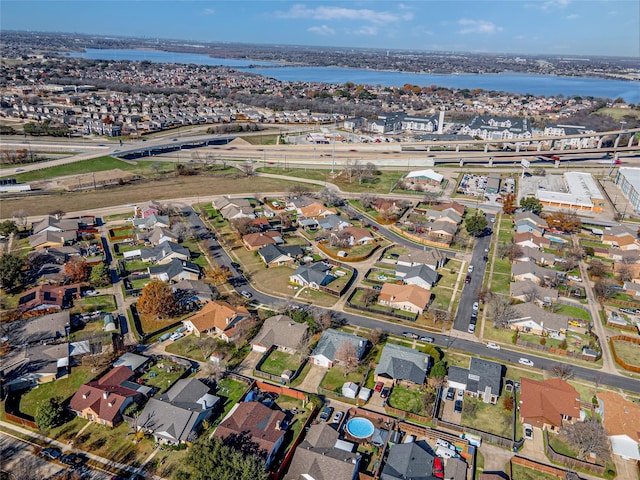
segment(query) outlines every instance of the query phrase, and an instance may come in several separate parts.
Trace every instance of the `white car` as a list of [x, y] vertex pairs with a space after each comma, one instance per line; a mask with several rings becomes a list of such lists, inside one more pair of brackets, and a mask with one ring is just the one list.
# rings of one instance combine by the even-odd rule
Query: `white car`
[[453, 447], [450, 442], [447, 441], [443, 439], [437, 439], [436, 442], [436, 446], [438, 447], [442, 447], [450, 449], [453, 449]]
[[478, 302], [474, 302], [473, 307], [473, 311], [478, 311], [479, 307], [479, 303]]
[[521, 357], [518, 361], [518, 363], [526, 366], [533, 367], [534, 365], [533, 361], [523, 357]]
[[468, 273], [472, 273], [474, 269], [474, 266], [473, 265], [469, 265], [468, 269]]
[[523, 428], [524, 438], [530, 440], [534, 439], [533, 438], [533, 429], [532, 425], [528, 424], [523, 424]]
[[487, 348], [495, 350], [500, 350], [501, 347], [497, 344], [493, 342], [488, 342], [486, 346], [487, 346]]
[[82, 293], [84, 294], [82, 295], [87, 296], [95, 296], [99, 295], [99, 292], [95, 290], [88, 290]]

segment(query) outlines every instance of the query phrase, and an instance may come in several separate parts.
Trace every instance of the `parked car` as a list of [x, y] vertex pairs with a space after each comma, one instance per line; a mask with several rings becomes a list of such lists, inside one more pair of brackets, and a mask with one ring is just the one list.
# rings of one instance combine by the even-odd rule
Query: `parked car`
[[472, 278], [470, 274], [467, 274], [465, 278], [465, 283], [468, 284], [471, 282], [471, 278]]
[[456, 392], [456, 399], [458, 400], [462, 400], [464, 397], [464, 390], [460, 389], [457, 389]]
[[371, 288], [373, 288], [373, 290], [377, 291], [381, 291], [382, 287], [381, 285], [375, 285]]
[[475, 331], [475, 324], [471, 323], [468, 327], [468, 333], [472, 333], [472, 335]]
[[389, 387], [385, 387], [381, 390], [380, 395], [382, 399], [383, 397], [383, 399], [388, 397], [390, 393], [390, 389]]
[[73, 453], [69, 453], [59, 457], [59, 461], [73, 469], [81, 466], [84, 462], [84, 458], [80, 457], [80, 456]]
[[243, 290], [242, 292], [241, 290], [241, 295], [244, 297], [248, 299], [252, 298], [253, 295], [249, 292], [245, 290]]
[[421, 339], [420, 340], [427, 343], [431, 344], [435, 342], [435, 340], [433, 337], [427, 336], [423, 336], [419, 338]]
[[55, 460], [61, 457], [62, 453], [60, 449], [53, 447], [49, 447], [40, 451], [40, 456], [53, 460]]
[[533, 361], [523, 357], [521, 357], [518, 361], [518, 363], [523, 365], [533, 367], [534, 365]]
[[479, 303], [478, 302], [474, 302], [473, 307], [473, 311], [478, 311], [479, 307]]
[[454, 398], [455, 393], [455, 389], [450, 387], [451, 388], [448, 388], [446, 395], [446, 400], [453, 400]]
[[453, 449], [453, 447], [449, 441], [442, 439], [437, 439], [436, 442], [436, 446], [450, 449]]
[[380, 393], [384, 386], [383, 382], [376, 382], [375, 387], [375, 391]]
[[531, 425], [529, 424], [524, 424], [523, 426], [524, 438], [529, 440], [533, 440], [533, 429]]
[[174, 332], [174, 333], [170, 335], [169, 339], [172, 341], [175, 341], [183, 337], [184, 335], [183, 333], [179, 332]]
[[418, 339], [420, 337], [416, 334], [411, 332], [403, 332], [402, 336], [408, 338], [414, 339]]
[[340, 411], [337, 411], [333, 417], [333, 423], [340, 423], [341, 420], [344, 415], [344, 412]]
[[328, 406], [326, 407], [325, 407], [320, 415], [319, 419], [322, 421], [328, 421], [331, 417], [335, 408]]
[[457, 413], [461, 413], [462, 411], [462, 405], [463, 401], [461, 400], [456, 400], [455, 403], [454, 408], [454, 412]]
[[493, 342], [488, 342], [486, 346], [487, 346], [487, 348], [495, 350], [500, 350], [501, 347], [497, 344]]
[[474, 271], [474, 267], [473, 265], [469, 265], [468, 269], [468, 273], [472, 273]]
[[88, 290], [83, 292], [83, 296], [95, 296], [99, 295], [99, 292], [95, 290]]

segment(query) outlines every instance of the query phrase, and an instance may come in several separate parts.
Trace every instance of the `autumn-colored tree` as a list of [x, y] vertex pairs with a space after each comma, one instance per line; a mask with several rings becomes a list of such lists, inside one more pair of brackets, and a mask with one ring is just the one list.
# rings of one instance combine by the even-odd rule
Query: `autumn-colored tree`
[[140, 313], [150, 315], [161, 319], [173, 317], [178, 311], [178, 305], [175, 299], [174, 293], [169, 285], [159, 280], [151, 280], [143, 289], [140, 297], [137, 303], [137, 309]]
[[569, 233], [579, 231], [582, 225], [580, 218], [574, 212], [555, 212], [546, 216], [545, 219], [550, 228], [554, 228]]
[[503, 408], [507, 411], [511, 412], [514, 408], [514, 400], [512, 396], [507, 395], [503, 397]]
[[515, 194], [507, 193], [503, 198], [503, 213], [508, 214], [513, 214], [516, 210], [517, 209], [516, 200]]
[[215, 286], [221, 285], [227, 281], [227, 279], [231, 277], [232, 273], [228, 267], [224, 266], [217, 265], [211, 272], [209, 276]]
[[83, 257], [73, 257], [64, 265], [64, 274], [67, 280], [73, 283], [78, 283], [88, 281], [91, 269]]

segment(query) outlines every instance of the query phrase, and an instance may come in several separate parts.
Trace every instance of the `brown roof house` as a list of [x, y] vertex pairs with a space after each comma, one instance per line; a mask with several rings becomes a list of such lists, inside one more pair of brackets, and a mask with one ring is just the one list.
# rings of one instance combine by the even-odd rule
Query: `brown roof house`
[[618, 394], [611, 392], [602, 392], [597, 394], [599, 404], [598, 409], [610, 440], [613, 453], [627, 460], [631, 459], [636, 461], [640, 461], [640, 406], [634, 402], [628, 401]]
[[522, 377], [521, 382], [520, 405], [520, 417], [522, 422], [530, 424], [535, 427], [542, 428], [557, 432], [562, 426], [580, 419], [580, 400], [579, 395], [575, 388], [562, 379], [556, 378], [540, 381]]
[[265, 352], [272, 347], [276, 347], [279, 350], [289, 353], [294, 353], [298, 350], [308, 334], [308, 325], [305, 323], [296, 323], [291, 317], [284, 315], [276, 315], [266, 319], [260, 331], [252, 341], [251, 346], [252, 350], [260, 352]]
[[267, 245], [280, 245], [284, 243], [280, 232], [274, 231], [268, 231], [266, 232], [261, 232], [248, 234], [243, 236], [242, 240], [246, 247], [250, 250], [257, 250]]
[[284, 440], [286, 431], [285, 414], [279, 410], [273, 410], [259, 402], [251, 401], [246, 401], [238, 404], [232, 412], [215, 430], [214, 436], [221, 439], [229, 445], [241, 448], [246, 447], [260, 452], [265, 459], [265, 467], [268, 467], [273, 460]]
[[77, 415], [90, 421], [114, 427], [122, 421], [122, 413], [130, 404], [138, 399], [142, 395], [137, 391], [122, 385], [134, 374], [128, 367], [122, 366], [113, 369], [98, 380], [81, 386], [71, 399], [69, 407]]
[[458, 214], [458, 215], [463, 216], [465, 211], [465, 206], [455, 201], [448, 202], [436, 204], [431, 207], [433, 210], [444, 211], [448, 210], [452, 210]]
[[337, 214], [336, 208], [330, 208], [326, 207], [320, 203], [314, 202], [312, 204], [298, 208], [297, 212], [301, 217], [308, 218], [322, 218], [331, 215]]
[[184, 320], [183, 323], [189, 332], [194, 334], [199, 337], [204, 334], [213, 335], [217, 335], [227, 343], [236, 339], [252, 325], [253, 321], [247, 309], [241, 306], [235, 307], [225, 302], [219, 301], [210, 301], [201, 310], [194, 315]]
[[549, 312], [532, 303], [515, 304], [512, 308], [513, 314], [513, 318], [508, 322], [511, 329], [539, 335], [558, 335], [566, 333], [568, 326], [568, 316]]
[[382, 288], [378, 297], [378, 303], [398, 309], [414, 313], [421, 314], [427, 306], [430, 298], [430, 293], [426, 290], [417, 285], [412, 284], [402, 285], [393, 284], [389, 283], [385, 283]]
[[528, 232], [515, 232], [513, 242], [514, 243], [523, 247], [527, 246], [529, 247], [541, 249], [542, 248], [549, 248], [551, 243], [550, 239], [540, 236], [538, 236]]
[[32, 288], [24, 292], [18, 299], [18, 309], [22, 312], [36, 313], [40, 315], [60, 310], [70, 305], [73, 300], [80, 297], [80, 284], [61, 286], [53, 285], [43, 285]]

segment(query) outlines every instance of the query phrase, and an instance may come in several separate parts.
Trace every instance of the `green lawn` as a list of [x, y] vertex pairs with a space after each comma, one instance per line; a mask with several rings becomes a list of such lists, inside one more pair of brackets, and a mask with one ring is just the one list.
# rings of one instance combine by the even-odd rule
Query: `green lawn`
[[493, 266], [493, 273], [499, 273], [504, 274], [511, 275], [511, 265], [508, 259], [502, 259], [496, 258], [496, 259]]
[[101, 295], [90, 297], [84, 297], [74, 301], [74, 305], [70, 312], [71, 314], [77, 313], [90, 312], [99, 310], [103, 312], [110, 312], [115, 311], [117, 307], [114, 295], [109, 294], [105, 295]]
[[628, 364], [640, 367], [640, 346], [636, 344], [630, 342], [620, 341], [615, 341], [614, 344], [615, 350], [620, 359]]
[[109, 156], [94, 159], [72, 163], [24, 173], [15, 176], [20, 183], [48, 179], [63, 176], [82, 174], [118, 169], [130, 171], [140, 170], [140, 167]]
[[262, 364], [260, 370], [273, 375], [281, 375], [283, 371], [288, 370], [295, 372], [300, 365], [299, 357], [279, 350], [273, 350]]
[[346, 178], [339, 176], [331, 179], [330, 170], [312, 169], [298, 169], [286, 168], [263, 167], [256, 169], [260, 172], [290, 176], [319, 181], [328, 181], [339, 187], [341, 191], [358, 192], [382, 192], [386, 193], [390, 192], [395, 183], [402, 177], [403, 173], [394, 171], [382, 171], [370, 181], [364, 181], [360, 185], [357, 179], [353, 177], [353, 182], [349, 183]]
[[310, 370], [311, 368], [311, 362], [307, 362], [298, 376], [291, 382], [290, 387], [295, 388], [303, 382], [306, 376]]
[[340, 393], [343, 385], [346, 382], [351, 382], [363, 385], [364, 375], [366, 368], [363, 364], [359, 368], [347, 375], [346, 375], [342, 366], [334, 366], [327, 371], [320, 384], [320, 387], [332, 391], [336, 391]]
[[218, 418], [215, 423], [219, 423], [228, 413], [234, 405], [236, 405], [239, 400], [248, 387], [245, 383], [236, 381], [228, 378], [223, 378], [218, 385], [219, 387], [216, 393], [224, 402], [224, 406], [223, 411]]
[[423, 393], [416, 389], [410, 389], [400, 385], [396, 385], [393, 389], [388, 402], [390, 406], [405, 411], [425, 416], [429, 414], [424, 410], [423, 397]]
[[159, 393], [162, 393], [169, 389], [182, 375], [184, 373], [185, 367], [165, 359], [163, 359], [151, 367], [141, 377], [144, 384], [151, 387], [156, 387], [159, 389]]
[[[201, 340], [194, 335], [187, 335], [167, 345], [166, 351], [177, 355], [193, 359], [201, 362], [207, 360], [203, 356], [202, 349], [198, 347], [197, 342], [201, 341], [205, 341], [208, 343], [215, 344], [216, 340], [207, 336], [205, 340]], [[205, 347], [205, 351], [209, 350], [206, 345]]]
[[125, 267], [129, 272], [140, 271], [146, 271], [148, 267], [152, 266], [153, 265], [149, 262], [145, 262], [141, 260], [133, 260], [125, 262]]
[[[484, 403], [480, 400], [475, 398], [465, 396], [463, 404], [462, 425], [470, 427], [505, 437], [511, 438], [513, 423], [513, 413], [505, 410], [502, 406], [502, 395], [498, 400], [496, 405]], [[475, 405], [475, 412], [469, 416], [465, 408], [465, 404], [470, 404]]]
[[569, 316], [570, 318], [574, 318], [584, 320], [588, 322], [592, 321], [589, 313], [579, 307], [563, 304], [559, 304], [558, 303], [559, 307], [556, 311], [556, 313]]
[[81, 366], [77, 367], [73, 367], [68, 377], [40, 385], [24, 394], [20, 401], [20, 411], [28, 415], [35, 416], [38, 406], [44, 401], [57, 396], [64, 400], [71, 397], [79, 388], [82, 385], [88, 382], [97, 375], [97, 372], [92, 372], [92, 367], [88, 366]]
[[491, 291], [506, 294], [510, 291], [511, 275], [502, 274], [494, 273], [491, 279]]
[[512, 474], [511, 478], [514, 480], [556, 480], [559, 478], [557, 476], [541, 472], [536, 470], [530, 469], [520, 465], [512, 464]]

